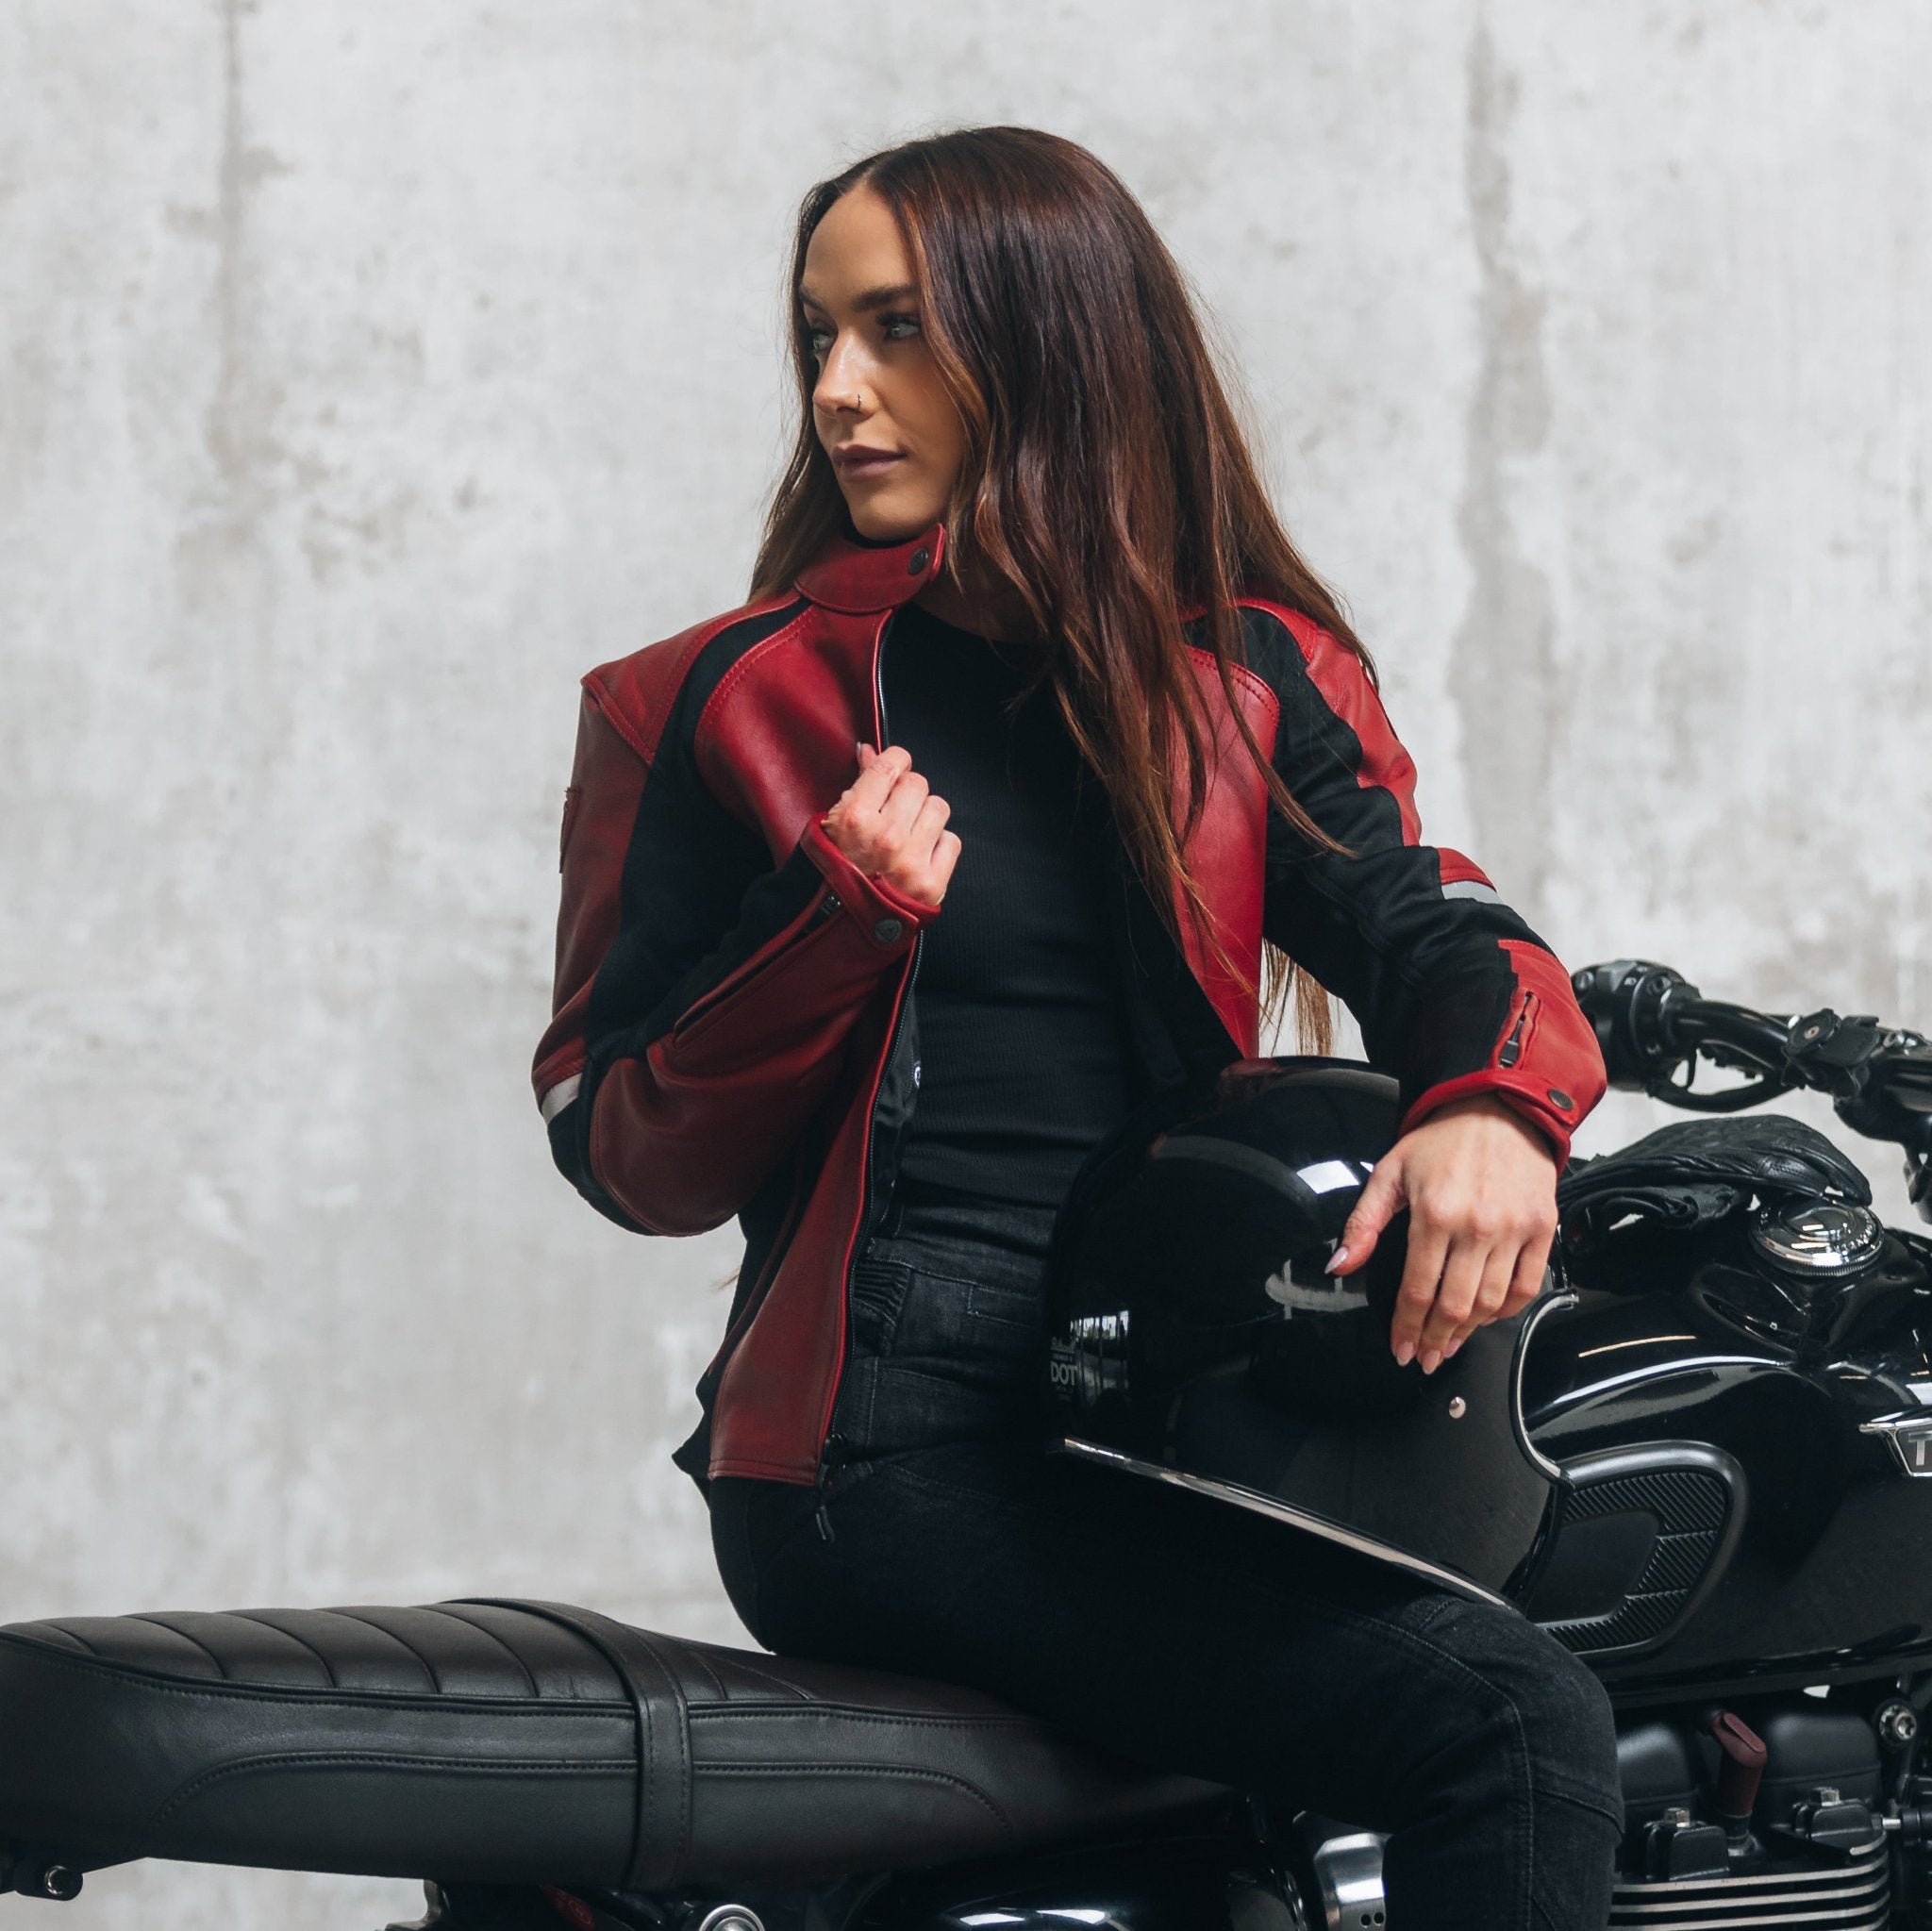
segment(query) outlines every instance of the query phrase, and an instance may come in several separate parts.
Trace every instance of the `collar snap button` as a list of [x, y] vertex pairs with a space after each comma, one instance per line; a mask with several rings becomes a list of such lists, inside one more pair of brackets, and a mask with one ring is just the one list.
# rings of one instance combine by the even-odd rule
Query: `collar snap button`
[[903, 930], [902, 922], [895, 918], [888, 917], [875, 922], [873, 934], [879, 942], [888, 944], [897, 941]]
[[913, 553], [908, 561], [908, 574], [916, 575], [922, 574], [928, 566], [931, 560], [931, 553], [929, 547], [922, 546]]

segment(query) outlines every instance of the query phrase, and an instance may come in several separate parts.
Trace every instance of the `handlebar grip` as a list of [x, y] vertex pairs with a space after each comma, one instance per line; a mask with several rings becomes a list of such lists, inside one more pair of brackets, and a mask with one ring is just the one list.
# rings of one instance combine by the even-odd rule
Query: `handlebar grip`
[[1587, 966], [1573, 974], [1572, 984], [1583, 1010], [1593, 1025], [1611, 1086], [1622, 1090], [1646, 1090], [1662, 1080], [1689, 1050], [1676, 1040], [1671, 1016], [1681, 1004], [1700, 997], [1699, 989], [1672, 968], [1650, 960], [1620, 959]]

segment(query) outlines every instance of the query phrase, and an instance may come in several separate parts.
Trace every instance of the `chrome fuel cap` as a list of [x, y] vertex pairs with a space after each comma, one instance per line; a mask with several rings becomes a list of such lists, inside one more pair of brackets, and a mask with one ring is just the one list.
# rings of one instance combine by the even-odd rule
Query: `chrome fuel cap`
[[1782, 1271], [1816, 1279], [1857, 1272], [1875, 1258], [1883, 1244], [1883, 1226], [1874, 1213], [1858, 1205], [1822, 1199], [1768, 1204], [1757, 1209], [1751, 1217], [1751, 1237], [1758, 1252]]

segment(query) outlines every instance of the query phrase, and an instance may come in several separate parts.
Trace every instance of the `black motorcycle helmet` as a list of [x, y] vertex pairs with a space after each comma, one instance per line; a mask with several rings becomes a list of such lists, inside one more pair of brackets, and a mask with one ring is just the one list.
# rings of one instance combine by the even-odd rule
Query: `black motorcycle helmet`
[[1518, 1316], [1484, 1324], [1433, 1374], [1395, 1362], [1389, 1336], [1406, 1256], [1406, 1212], [1385, 1228], [1368, 1265], [1344, 1276], [1324, 1271], [1372, 1169], [1398, 1138], [1397, 1082], [1360, 1062], [1318, 1057], [1247, 1059], [1148, 1101], [1091, 1151], [1058, 1214], [1049, 1265], [1048, 1443], [1055, 1449], [1223, 1498], [1477, 1598], [1516, 1603], [1528, 1592], [1557, 1469], [1529, 1444], [1519, 1407], [1522, 1362], [1531, 1329], [1560, 1297], [1548, 1291]]

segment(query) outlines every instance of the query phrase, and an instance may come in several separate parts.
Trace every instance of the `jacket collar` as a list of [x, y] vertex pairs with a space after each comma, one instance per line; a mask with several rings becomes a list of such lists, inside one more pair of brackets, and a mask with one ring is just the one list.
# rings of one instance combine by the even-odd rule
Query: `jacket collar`
[[837, 533], [795, 578], [795, 587], [812, 602], [850, 615], [884, 610], [910, 600], [940, 574], [944, 551], [944, 524], [937, 523], [927, 530], [892, 543], [871, 542]]

